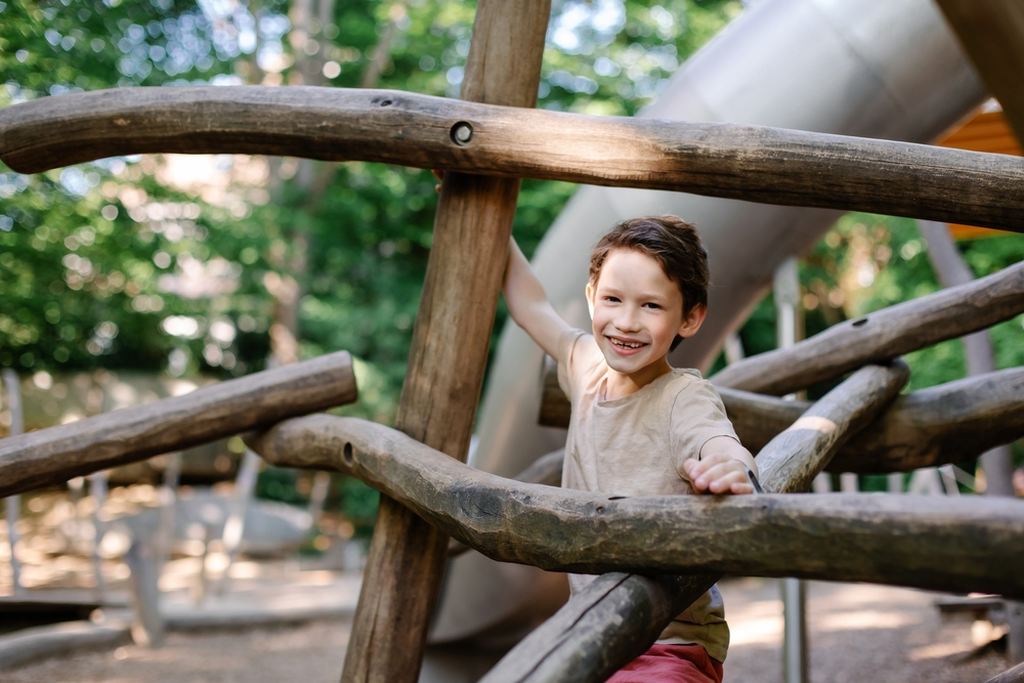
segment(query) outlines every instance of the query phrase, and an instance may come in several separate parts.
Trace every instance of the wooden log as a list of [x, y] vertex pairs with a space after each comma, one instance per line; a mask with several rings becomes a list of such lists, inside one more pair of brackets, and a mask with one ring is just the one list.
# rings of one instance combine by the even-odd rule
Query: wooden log
[[[405, 381], [396, 418], [396, 426], [411, 437], [456, 459], [465, 460], [483, 377], [519, 187], [519, 180], [446, 173], [435, 221], [434, 238]], [[381, 501], [341, 680], [410, 683], [418, 678], [429, 618], [437, 595], [447, 546], [446, 536], [385, 495]], [[527, 0], [511, 3], [495, 0], [479, 1], [462, 91], [463, 98], [516, 107], [534, 106], [551, 0]], [[476, 140], [476, 131], [467, 123], [449, 121], [444, 132], [445, 147], [467, 147]], [[400, 137], [417, 134], [418, 127], [407, 120], [395, 131]], [[425, 160], [430, 168], [446, 167], [448, 154]], [[378, 100], [373, 109], [390, 111], [399, 101], [397, 94], [389, 104]], [[329, 116], [324, 122], [321, 133], [326, 135], [335, 125]]]
[[357, 393], [350, 355], [346, 352], [338, 352], [300, 363], [261, 372], [199, 389], [191, 393], [135, 407], [121, 409], [75, 422], [0, 440], [0, 497], [60, 482], [121, 464], [188, 447], [268, 425], [286, 418], [302, 415], [354, 401]]
[[[841, 448], [826, 469], [837, 472], [874, 473], [902, 472], [972, 459], [996, 445], [1010, 443], [1024, 436], [1024, 368], [1010, 368], [921, 390], [897, 398], [871, 429], [860, 432]], [[724, 405], [742, 443], [752, 451], [757, 451], [796, 420], [811, 405], [805, 401], [790, 401], [740, 390], [718, 387]], [[545, 375], [539, 422], [546, 426], [567, 427], [570, 407], [553, 371]], [[561, 461], [550, 458], [536, 464], [555, 474], [560, 474]]]
[[[713, 577], [645, 576], [620, 573], [609, 573], [598, 577], [579, 592], [556, 615], [563, 627], [559, 633], [550, 628], [550, 620], [541, 627], [548, 636], [555, 636], [556, 640], [547, 640], [530, 635], [515, 648], [517, 658], [506, 657], [481, 679], [478, 683], [503, 683], [529, 681], [604, 681], [604, 673], [588, 678], [587, 672], [613, 672], [620, 667], [619, 661], [629, 661], [644, 652], [647, 647], [642, 641], [628, 638], [628, 634], [646, 630], [650, 623], [667, 623], [687, 606], [677, 596], [685, 595], [687, 586], [695, 589], [705, 581], [715, 582]], [[558, 637], [569, 631], [583, 635], [576, 638], [577, 649], [560, 648]], [[615, 629], [607, 633], [603, 628], [608, 622], [615, 622]]]
[[[512, 478], [519, 482], [537, 484], [556, 487], [560, 487], [564, 454], [564, 448], [543, 455], [522, 471]], [[449, 559], [460, 555], [471, 549], [455, 539], [450, 539], [448, 546], [447, 555]]]
[[[690, 577], [689, 581], [674, 587], [660, 583], [646, 585], [647, 590], [638, 590], [637, 585], [648, 580], [638, 575], [629, 575], [599, 598], [590, 610], [594, 617], [586, 622], [571, 619], [573, 604], [579, 600], [593, 600], [592, 596], [583, 593], [573, 597], [566, 606], [511, 650], [488, 675], [494, 680], [541, 681], [599, 681], [611, 674], [653, 643], [672, 617], [651, 620], [629, 630], [618, 628], [629, 613], [639, 611], [654, 615], [654, 607], [660, 603], [672, 604], [676, 614], [697, 599], [721, 577], [716, 573]], [[840, 427], [850, 430], [859, 428], [882, 410], [906, 380], [905, 366], [889, 368], [863, 368], [827, 395], [809, 411], [809, 416], [836, 424], [835, 430], [799, 429], [795, 434], [781, 437], [778, 443], [808, 454], [815, 466], [823, 466], [850, 432], [842, 433]], [[769, 490], [786, 491], [803, 484], [814, 467], [795, 464], [786, 451], [775, 446], [774, 440], [759, 453], [762, 484]], [[607, 654], [601, 659], [583, 659], [595, 666], [589, 669], [579, 665], [581, 651], [601, 650]], [[820, 537], [812, 543], [803, 544], [796, 553], [804, 558], [810, 556], [809, 549], [816, 549]], [[811, 449], [815, 444], [826, 450], [815, 453]]]
[[987, 680], [986, 683], [1024, 683], [1024, 661], [1011, 668]]
[[960, 42], [992, 95], [998, 99], [1018, 140], [1024, 142], [1024, 91], [1020, 86], [1020, 75], [1024, 69], [1024, 5], [1018, 2], [965, 0], [937, 0], [937, 4], [958, 37]]
[[[42, 98], [0, 110], [0, 158], [16, 171], [35, 172], [107, 156], [146, 152], [279, 154], [329, 160], [361, 160], [510, 177], [529, 177], [592, 184], [670, 190], [776, 204], [838, 208], [1024, 230], [1024, 162], [1015, 157], [905, 143], [754, 126], [595, 116], [491, 106], [396, 91], [301, 87], [229, 87], [127, 88]], [[511, 68], [527, 61], [518, 56], [504, 63]], [[492, 84], [480, 92], [496, 92]], [[457, 136], [472, 133], [465, 142]]]
[[770, 441], [758, 454], [758, 468], [766, 492], [803, 492], [809, 488], [814, 477], [824, 469], [843, 444], [877, 418], [896, 397], [909, 378], [909, 368], [901, 361], [896, 360], [888, 366], [867, 366], [859, 370], [837, 387], [817, 401], [790, 426]]
[[[456, 538], [495, 559], [578, 573], [633, 571], [648, 573], [719, 573], [878, 582], [950, 590], [985, 590], [1024, 595], [1024, 557], [1017, 551], [1024, 538], [1024, 501], [1001, 502], [979, 497], [944, 498], [885, 494], [622, 497], [517, 482], [475, 470], [390, 428], [357, 419], [319, 415], [285, 421], [249, 443], [269, 461], [281, 466], [339, 470], [361, 479]], [[836, 438], [846, 424], [841, 420], [833, 431], [809, 440], [800, 428], [784, 439], [814, 445]], [[781, 477], [768, 470], [765, 487]]]
[[730, 365], [711, 378], [716, 385], [761, 393], [779, 395], [803, 389], [815, 383], [837, 377], [859, 366], [892, 358], [949, 339], [980, 330], [1024, 312], [1024, 261], [961, 286], [947, 288], [926, 296], [886, 308], [857, 319], [841, 323], [790, 347], [759, 354]]

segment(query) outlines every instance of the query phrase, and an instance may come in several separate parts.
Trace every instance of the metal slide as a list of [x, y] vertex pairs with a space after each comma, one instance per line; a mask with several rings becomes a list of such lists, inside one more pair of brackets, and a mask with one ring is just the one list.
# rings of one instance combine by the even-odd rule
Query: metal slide
[[[763, 0], [756, 2], [681, 68], [655, 103], [640, 113], [645, 117], [751, 124], [918, 142], [930, 142], [983, 102], [986, 92], [931, 0]], [[682, 344], [672, 359], [674, 365], [707, 368], [727, 334], [739, 326], [770, 284], [773, 271], [786, 256], [804, 254], [836, 219], [836, 211], [777, 206], [667, 192], [586, 186], [579, 189], [548, 232], [534, 259], [534, 266], [556, 308], [573, 324], [590, 329], [583, 295], [590, 246], [618, 220], [643, 214], [675, 213], [697, 224], [709, 252], [713, 285], [709, 299], [709, 317], [699, 336]], [[467, 553], [450, 564], [438, 613], [430, 635], [431, 644], [470, 638], [516, 640], [530, 624], [554, 611], [567, 594], [564, 576], [525, 566], [496, 563], [476, 553]], [[470, 460], [475, 467], [505, 476], [515, 475], [540, 455], [564, 445], [564, 431], [537, 426], [543, 353], [511, 323], [502, 335], [482, 405], [478, 443]]]

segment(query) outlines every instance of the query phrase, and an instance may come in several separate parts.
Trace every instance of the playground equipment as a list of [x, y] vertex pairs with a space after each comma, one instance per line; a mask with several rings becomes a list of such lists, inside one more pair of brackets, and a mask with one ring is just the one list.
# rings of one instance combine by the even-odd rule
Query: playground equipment
[[[929, 143], [980, 104], [986, 92], [931, 0], [874, 3], [801, 0], [755, 3], [687, 62], [640, 117], [689, 121], [718, 121]], [[741, 324], [768, 287], [781, 260], [808, 251], [839, 215], [834, 211], [733, 201], [717, 197], [634, 188], [586, 186], [579, 188], [540, 244], [532, 262], [550, 300], [566, 319], [585, 330], [590, 322], [581, 296], [588, 271], [587, 250], [613, 222], [638, 215], [664, 213], [684, 216], [698, 226], [708, 253], [714, 282], [709, 295], [709, 316], [699, 335], [677, 348], [672, 360], [678, 367], [708, 368], [727, 333]], [[565, 433], [538, 427], [541, 373], [526, 371], [542, 364], [543, 352], [512, 324], [502, 334], [480, 410], [478, 447], [469, 460], [478, 469], [513, 477], [539, 456], [564, 446]], [[430, 634], [431, 642], [449, 642], [527, 622], [533, 606], [549, 604], [551, 594], [566, 590], [564, 579], [526, 567], [499, 566], [478, 554], [469, 554], [450, 564], [445, 580], [458, 588], [446, 592]]]
[[[256, 451], [279, 464], [347, 470], [385, 492], [343, 674], [346, 680], [415, 681], [447, 544], [444, 532], [493, 557], [557, 569], [609, 573], [569, 603], [489, 673], [488, 680], [599, 680], [648, 646], [665, 624], [723, 572], [860, 580], [958, 590], [989, 590], [1023, 598], [1024, 503], [961, 498], [936, 508], [923, 499], [877, 495], [828, 500], [774, 495], [731, 499], [661, 498], [611, 500], [600, 494], [552, 490], [482, 474], [457, 462], [466, 456], [520, 176], [687, 191], [771, 203], [865, 210], [1024, 230], [1024, 169], [1017, 159], [901, 143], [751, 126], [609, 119], [532, 111], [549, 5], [546, 0], [480, 1], [464, 82], [462, 102], [389, 91], [239, 88], [126, 89], [42, 99], [0, 111], [0, 158], [23, 173], [118, 153], [245, 151], [447, 168], [396, 430], [353, 419], [303, 415], [355, 397], [346, 368], [288, 385], [289, 371], [307, 373], [319, 362], [290, 366], [137, 409], [129, 409], [0, 442], [0, 496], [224, 435], [281, 423], [249, 441]], [[772, 390], [856, 371], [768, 442], [758, 455], [765, 489], [774, 494], [802, 490], [853, 435], [881, 418], [908, 376], [894, 356], [937, 339], [886, 335], [883, 347], [855, 343], [884, 336], [878, 321], [900, 317], [899, 311], [848, 323], [782, 353], [745, 360], [753, 378], [770, 377]], [[911, 328], [976, 330], [1024, 311], [1024, 265], [1019, 264], [980, 282], [968, 317], [948, 309]], [[896, 552], [890, 538], [898, 523], [916, 553]], [[1017, 390], [999, 405], [1019, 415], [1023, 395]], [[980, 434], [999, 417], [995, 409], [980, 415]], [[686, 552], [654, 540], [688, 538]], [[809, 373], [794, 372], [822, 355], [826, 362]], [[935, 299], [910, 303], [911, 311], [929, 310]], [[774, 524], [780, 516], [794, 521], [788, 530]], [[1011, 419], [1008, 439], [1024, 433]], [[850, 561], [848, 550], [856, 542], [859, 561]], [[622, 571], [660, 574], [653, 579]]]

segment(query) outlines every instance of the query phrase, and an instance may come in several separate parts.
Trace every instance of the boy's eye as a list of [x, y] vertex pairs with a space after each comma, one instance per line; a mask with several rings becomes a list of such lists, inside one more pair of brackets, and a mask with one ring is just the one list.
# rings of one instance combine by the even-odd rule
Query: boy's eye
[[619, 302], [619, 298], [614, 296], [608, 295], [604, 296], [604, 301], [612, 303], [617, 303]]
[[657, 303], [652, 302], [648, 302], [644, 304], [644, 307], [652, 309], [660, 309], [661, 305]]

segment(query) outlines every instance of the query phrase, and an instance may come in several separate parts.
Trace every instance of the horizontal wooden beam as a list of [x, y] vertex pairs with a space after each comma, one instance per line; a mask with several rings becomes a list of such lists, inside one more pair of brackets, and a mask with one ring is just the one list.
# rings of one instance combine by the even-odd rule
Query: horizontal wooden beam
[[167, 452], [181, 449], [272, 424], [283, 419], [307, 414], [355, 401], [357, 394], [350, 353], [338, 352], [314, 359], [261, 372], [198, 389], [186, 395], [163, 399], [145, 405], [117, 410], [81, 420], [0, 440], [0, 497], [66, 481], [71, 478]]
[[[564, 449], [559, 449], [543, 455], [513, 477], [514, 480], [525, 483], [538, 484], [556, 487], [560, 486], [564, 456]], [[454, 539], [449, 539], [447, 554], [449, 559], [459, 556], [471, 548]]]
[[[574, 595], [558, 613], [535, 630], [507, 654], [489, 674], [492, 681], [509, 680], [552, 683], [570, 681], [584, 683], [603, 679], [653, 643], [672, 617], [696, 600], [721, 577], [718, 573], [683, 577], [662, 577], [657, 581], [638, 575], [613, 575], [606, 591], [596, 595], [588, 591]], [[797, 428], [792, 435], [781, 435], [759, 453], [762, 481], [769, 490], [791, 490], [804, 485], [810, 472], [823, 466], [846, 438], [873, 418], [894, 395], [907, 378], [905, 365], [888, 368], [863, 368], [807, 411], [808, 428]], [[817, 540], [790, 550], [796, 557], [817, 557]], [[636, 613], [646, 615], [647, 619], [627, 630], [619, 625]], [[588, 619], [573, 619], [572, 615], [579, 605], [585, 605]], [[658, 605], [672, 605], [668, 618]], [[725, 497], [730, 503], [750, 497]], [[777, 521], [780, 529], [789, 523], [780, 517]], [[581, 650], [592, 654], [581, 658]]]
[[[650, 573], [718, 571], [736, 575], [793, 576], [830, 580], [866, 581], [948, 590], [983, 590], [1024, 596], [1024, 559], [1016, 549], [1024, 540], [1024, 502], [965, 496], [956, 498], [879, 494], [772, 495], [716, 497], [677, 496], [627, 498], [517, 482], [481, 472], [448, 458], [393, 429], [355, 418], [315, 415], [285, 421], [248, 443], [274, 465], [337, 470], [355, 476], [407, 506], [444, 531], [496, 560], [531, 564], [545, 569], [592, 573], [621, 570]], [[764, 485], [774, 485], [770, 472]]]
[[[826, 469], [835, 472], [875, 473], [904, 472], [920, 468], [969, 460], [996, 446], [1024, 437], [1024, 366], [976, 376], [914, 392], [897, 398], [871, 429], [860, 432], [841, 448]], [[757, 451], [794, 422], [811, 405], [806, 401], [790, 400], [718, 386], [723, 403], [741, 441], [750, 451]], [[552, 370], [545, 374], [539, 421], [543, 426], [568, 427], [570, 404], [558, 384], [556, 373]], [[539, 481], [561, 474], [561, 459], [548, 456], [534, 464], [534, 471], [515, 478], [523, 481]]]
[[0, 111], [0, 158], [16, 171], [35, 172], [108, 156], [146, 152], [279, 154], [329, 160], [362, 160], [480, 174], [562, 180], [581, 183], [670, 190], [767, 203], [869, 211], [1024, 231], [1024, 161], [1018, 158], [906, 143], [754, 126], [595, 116], [495, 106], [393, 91], [303, 87], [208, 87], [130, 88], [63, 95], [16, 104]]
[[921, 390], [899, 397], [870, 428], [860, 431], [841, 448], [826, 469], [835, 472], [876, 473], [905, 472], [920, 468], [967, 461], [998, 445], [1009, 443], [1024, 436], [1024, 366], [976, 376]]
[[754, 392], [779, 395], [803, 389], [817, 382], [832, 379], [868, 363], [884, 361], [939, 342], [981, 330], [1024, 312], [1024, 261], [988, 276], [873, 312], [860, 318], [841, 323], [790, 347], [752, 356], [730, 365], [711, 378], [716, 385]]
[[497, 560], [530, 564], [547, 569], [594, 573], [617, 570], [661, 573], [723, 572], [735, 575], [790, 576], [836, 580], [867, 581], [949, 590], [987, 590], [1012, 595], [1024, 595], [1024, 560], [1016, 550], [1024, 539], [1024, 502], [968, 497], [953, 499], [880, 494], [780, 495], [722, 497], [649, 497], [627, 498], [520, 483], [478, 471], [454, 461], [392, 429], [357, 419], [318, 415], [286, 421], [248, 443], [275, 465], [339, 470], [357, 477], [404, 504], [440, 529]]

